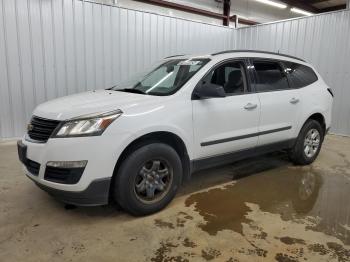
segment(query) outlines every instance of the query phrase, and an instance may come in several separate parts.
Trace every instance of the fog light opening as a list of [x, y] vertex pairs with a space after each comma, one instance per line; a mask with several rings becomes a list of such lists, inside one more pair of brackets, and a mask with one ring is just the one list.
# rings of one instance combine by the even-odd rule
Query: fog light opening
[[49, 167], [64, 168], [84, 168], [86, 166], [88, 161], [86, 160], [82, 160], [80, 161], [50, 161], [45, 164]]

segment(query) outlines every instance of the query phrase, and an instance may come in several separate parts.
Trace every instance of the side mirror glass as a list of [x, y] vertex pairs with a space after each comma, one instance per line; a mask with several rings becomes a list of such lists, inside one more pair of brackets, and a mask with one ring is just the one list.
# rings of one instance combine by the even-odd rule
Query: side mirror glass
[[192, 99], [197, 100], [211, 98], [219, 98], [226, 97], [226, 94], [223, 87], [219, 85], [214, 84], [205, 82], [200, 82], [195, 88], [193, 92]]

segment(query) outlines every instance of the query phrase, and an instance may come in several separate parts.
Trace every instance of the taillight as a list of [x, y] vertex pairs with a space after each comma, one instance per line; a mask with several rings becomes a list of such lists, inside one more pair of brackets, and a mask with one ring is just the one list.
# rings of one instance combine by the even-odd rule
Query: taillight
[[330, 96], [334, 97], [334, 94], [331, 88], [327, 88], [327, 91], [332, 95]]

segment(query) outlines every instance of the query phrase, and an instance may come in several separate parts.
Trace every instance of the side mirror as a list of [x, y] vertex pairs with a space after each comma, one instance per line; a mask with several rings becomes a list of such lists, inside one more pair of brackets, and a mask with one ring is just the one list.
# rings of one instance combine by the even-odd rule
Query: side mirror
[[195, 88], [192, 95], [192, 99], [195, 100], [199, 100], [201, 99], [226, 97], [226, 94], [223, 87], [222, 86], [210, 83], [202, 82], [203, 83], [199, 83]]
[[174, 71], [174, 66], [172, 65], [168, 65], [166, 68], [166, 72], [169, 73]]

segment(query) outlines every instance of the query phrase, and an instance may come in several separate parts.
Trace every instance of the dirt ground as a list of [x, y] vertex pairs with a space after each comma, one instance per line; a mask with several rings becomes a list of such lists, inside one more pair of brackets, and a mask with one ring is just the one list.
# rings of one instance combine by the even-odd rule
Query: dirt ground
[[164, 210], [151, 216], [137, 218], [130, 216], [113, 205], [100, 207], [72, 208], [55, 200], [35, 186], [24, 174], [17, 158], [15, 141], [0, 142], [0, 261], [172, 261], [278, 261], [282, 262], [303, 261], [350, 261], [350, 138], [328, 135], [318, 158], [313, 165], [305, 167], [296, 167], [291, 164], [284, 153], [275, 153], [194, 174], [191, 181], [185, 184], [174, 201]]

